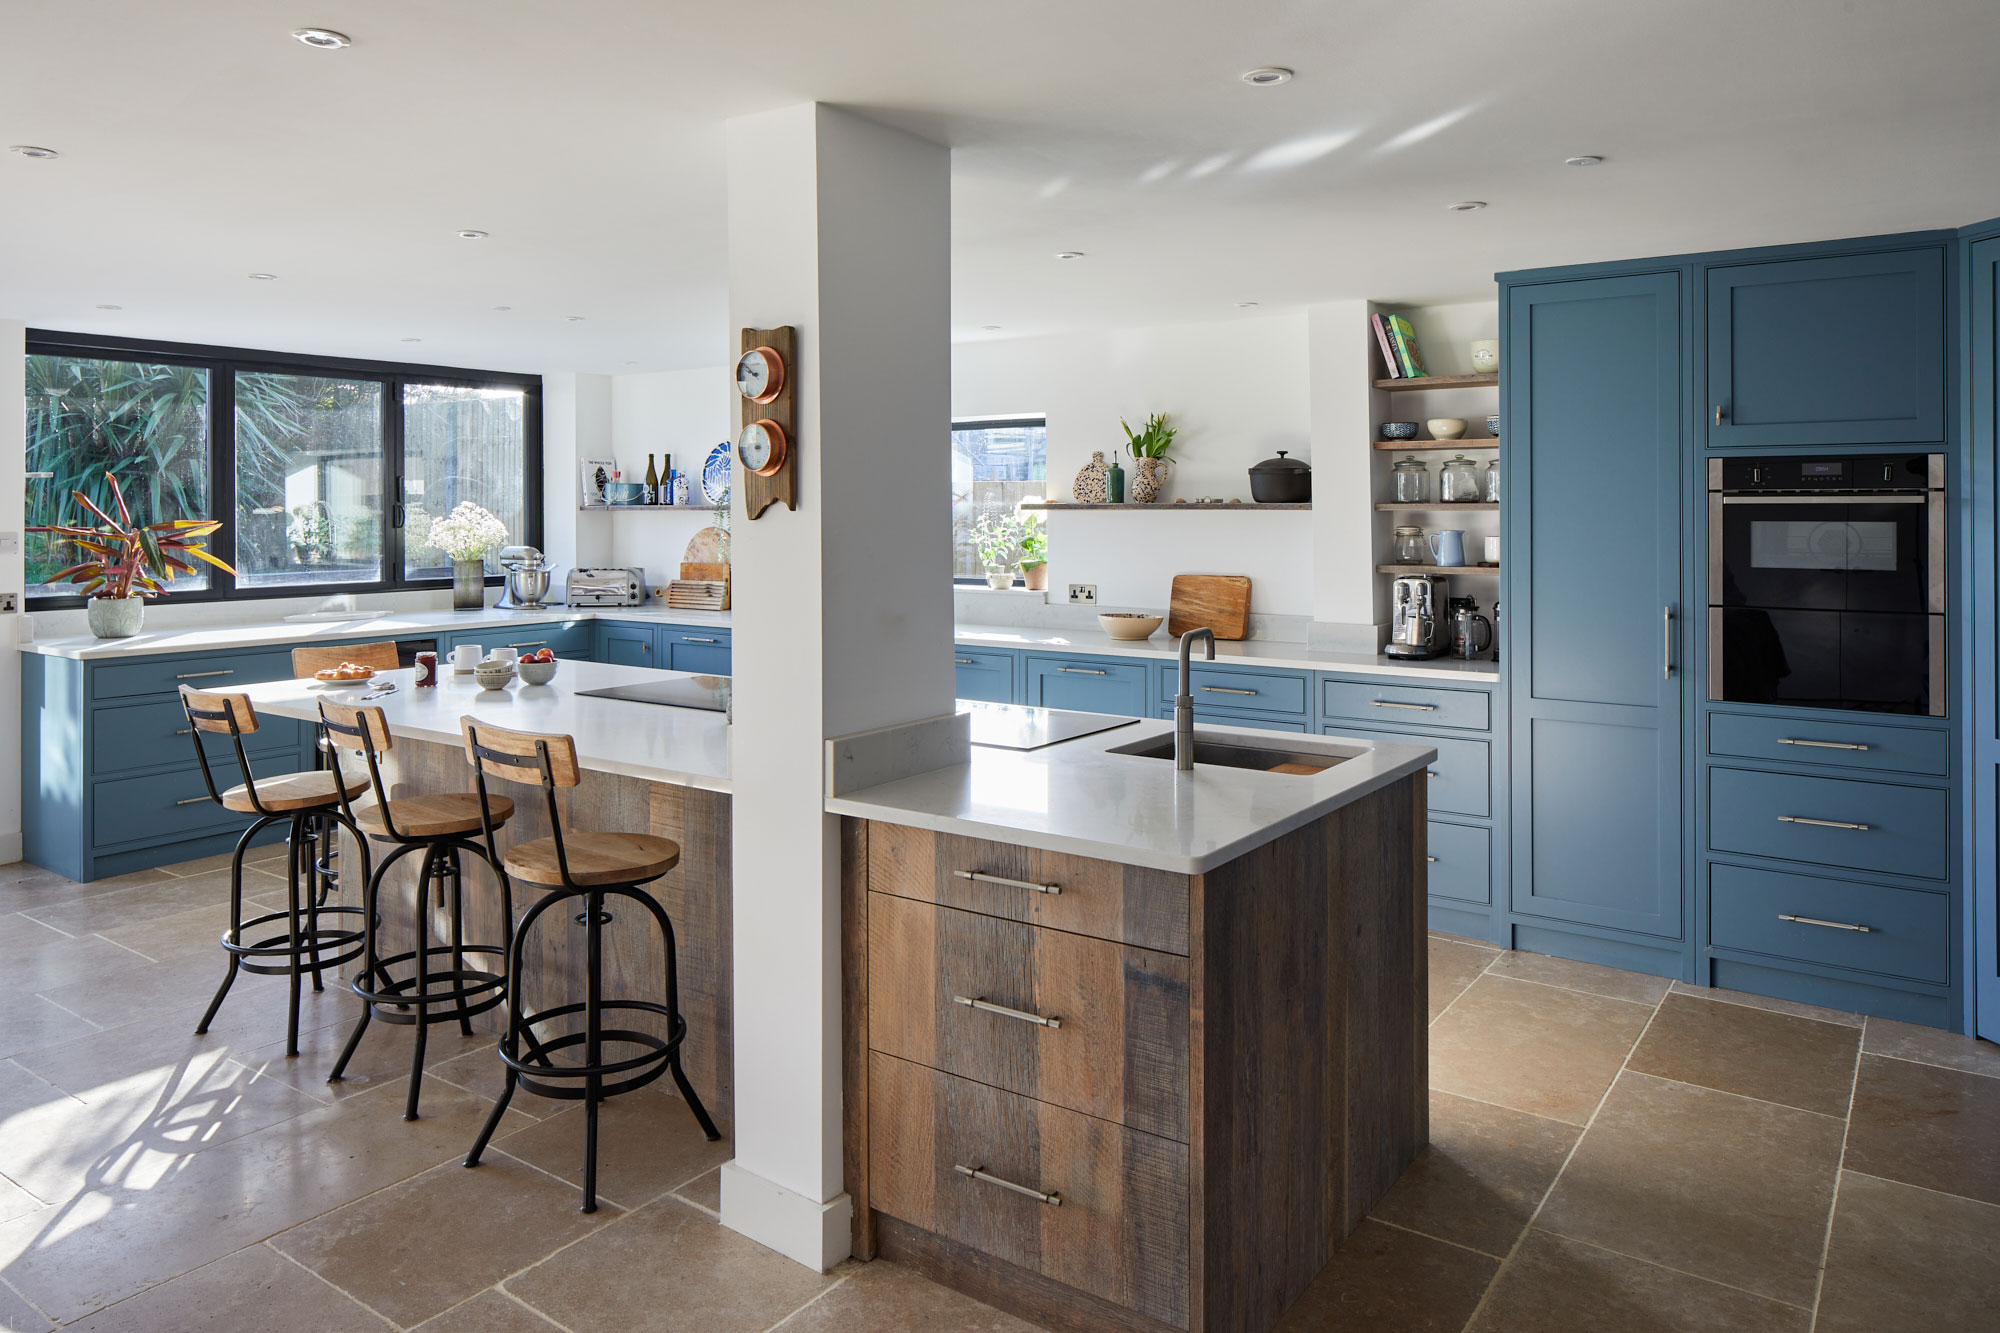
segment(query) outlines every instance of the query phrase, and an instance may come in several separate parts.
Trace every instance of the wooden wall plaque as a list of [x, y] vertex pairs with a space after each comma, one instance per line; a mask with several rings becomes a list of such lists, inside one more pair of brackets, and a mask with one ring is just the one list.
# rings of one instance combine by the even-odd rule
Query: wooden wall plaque
[[765, 330], [741, 329], [739, 354], [764, 345], [777, 351], [786, 365], [783, 386], [777, 398], [769, 403], [757, 404], [738, 395], [739, 419], [738, 432], [759, 419], [768, 418], [780, 424], [790, 442], [786, 457], [778, 471], [770, 476], [760, 476], [743, 467], [739, 457], [731, 466], [743, 494], [745, 517], [754, 521], [773, 503], [782, 502], [788, 510], [796, 510], [796, 466], [801, 443], [798, 437], [795, 408], [798, 367], [796, 356], [796, 334], [793, 325]]

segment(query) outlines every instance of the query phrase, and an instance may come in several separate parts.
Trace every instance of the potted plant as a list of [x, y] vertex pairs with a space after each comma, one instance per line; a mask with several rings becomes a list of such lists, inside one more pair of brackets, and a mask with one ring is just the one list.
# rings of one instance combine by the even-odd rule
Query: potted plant
[[479, 505], [466, 501], [457, 505], [450, 514], [431, 522], [425, 544], [440, 550], [451, 559], [453, 566], [453, 610], [482, 610], [485, 604], [485, 579], [484, 560], [486, 553], [506, 540], [508, 530], [498, 518]]
[[1014, 586], [1016, 555], [1022, 544], [1023, 527], [1019, 519], [1010, 512], [983, 515], [975, 524], [973, 530], [973, 544], [981, 562], [986, 570], [989, 587], [995, 590], [1004, 590]]
[[233, 567], [207, 552], [201, 542], [221, 528], [220, 520], [182, 518], [135, 525], [116, 474], [105, 475], [118, 519], [113, 518], [79, 491], [71, 492], [78, 505], [96, 517], [104, 526], [56, 525], [31, 527], [28, 531], [49, 534], [82, 548], [93, 557], [50, 576], [48, 583], [68, 582], [76, 584], [87, 599], [87, 620], [92, 633], [99, 638], [128, 638], [140, 632], [145, 599], [164, 595], [178, 574], [193, 574], [196, 560], [234, 575]]
[[298, 564], [321, 564], [330, 553], [331, 539], [331, 521], [324, 503], [316, 502], [314, 504], [296, 506], [290, 510], [287, 535]]
[[1148, 417], [1142, 430], [1136, 433], [1121, 417], [1120, 422], [1127, 439], [1127, 452], [1136, 460], [1130, 490], [1131, 500], [1136, 503], [1154, 503], [1162, 496], [1166, 485], [1169, 460], [1166, 455], [1179, 429], [1171, 425], [1166, 413], [1155, 413]]
[[1048, 585], [1047, 544], [1044, 515], [1037, 512], [1023, 514], [1020, 518], [1021, 533], [1018, 544], [1020, 554], [1017, 562], [1026, 588], [1035, 591], [1046, 590]]

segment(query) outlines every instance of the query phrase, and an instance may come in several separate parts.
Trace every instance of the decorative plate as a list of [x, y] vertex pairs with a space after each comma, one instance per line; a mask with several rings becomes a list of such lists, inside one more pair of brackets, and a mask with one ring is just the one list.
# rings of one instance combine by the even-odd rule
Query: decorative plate
[[731, 445], [726, 442], [717, 445], [708, 455], [702, 468], [701, 481], [703, 491], [710, 503], [720, 505], [727, 496], [730, 484], [731, 458]]

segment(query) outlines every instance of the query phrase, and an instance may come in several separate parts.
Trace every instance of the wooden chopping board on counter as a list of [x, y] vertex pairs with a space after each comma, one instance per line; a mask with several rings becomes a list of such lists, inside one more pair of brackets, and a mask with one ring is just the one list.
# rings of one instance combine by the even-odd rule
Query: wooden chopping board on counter
[[1252, 582], [1247, 576], [1227, 575], [1176, 575], [1172, 580], [1167, 631], [1176, 637], [1191, 629], [1206, 627], [1211, 629], [1218, 640], [1243, 640], [1246, 636]]

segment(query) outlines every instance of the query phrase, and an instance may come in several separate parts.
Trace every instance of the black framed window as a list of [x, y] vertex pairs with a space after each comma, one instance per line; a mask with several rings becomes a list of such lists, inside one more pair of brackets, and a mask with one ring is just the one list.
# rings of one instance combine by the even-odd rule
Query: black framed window
[[985, 418], [954, 421], [951, 430], [953, 570], [955, 582], [985, 583], [987, 574], [973, 543], [973, 530], [981, 518], [1013, 513], [1020, 502], [1047, 498], [1046, 419], [1037, 415], [1007, 418]]
[[[451, 578], [450, 562], [424, 542], [431, 521], [463, 500], [481, 504], [501, 519], [514, 543], [541, 545], [541, 380], [536, 376], [129, 340], [31, 329], [27, 339], [28, 525], [89, 521], [70, 496], [75, 489], [97, 499], [107, 473], [116, 472], [138, 521], [216, 516], [226, 521], [209, 548], [238, 569], [235, 579], [212, 570], [174, 580], [172, 596], [195, 601], [444, 586]], [[72, 549], [34, 536], [27, 543], [27, 595], [42, 609], [82, 604], [65, 585], [46, 585], [47, 577], [75, 560]]]

